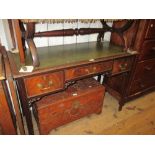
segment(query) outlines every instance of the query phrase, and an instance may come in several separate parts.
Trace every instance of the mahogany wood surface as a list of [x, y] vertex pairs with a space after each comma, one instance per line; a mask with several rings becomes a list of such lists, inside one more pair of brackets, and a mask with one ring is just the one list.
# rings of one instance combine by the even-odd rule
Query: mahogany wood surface
[[136, 68], [134, 76], [134, 80], [143, 79], [145, 79], [147, 77], [152, 78], [155, 74], [155, 58], [151, 59], [150, 59], [143, 61], [138, 62]]
[[112, 72], [113, 76], [115, 74], [121, 73], [119, 72], [129, 71], [131, 69], [133, 61], [133, 57], [128, 57], [126, 58], [122, 58], [114, 60], [114, 62]]
[[25, 134], [24, 126], [23, 124], [22, 115], [20, 110], [19, 103], [16, 92], [17, 92], [16, 88], [12, 75], [9, 61], [7, 55], [6, 51], [4, 47], [3, 48], [2, 46], [1, 51], [3, 55], [5, 68], [6, 75], [6, 79], [8, 82], [10, 89], [10, 93], [12, 97], [12, 101], [16, 112], [16, 118], [19, 128], [20, 134]]
[[155, 39], [155, 27], [154, 29], [155, 25], [155, 20], [149, 20], [149, 21], [146, 33], [145, 38], [146, 39]]
[[140, 51], [140, 60], [145, 60], [153, 58], [155, 58], [155, 39], [153, 40], [148, 40], [144, 41], [142, 45], [142, 49]]
[[80, 67], [76, 67], [68, 69], [65, 70], [65, 80], [67, 81], [81, 77], [89, 75], [91, 75], [104, 72], [111, 71], [113, 63], [113, 61], [106, 61], [108, 62], [97, 63], [93, 64]]
[[[104, 42], [102, 46], [98, 47], [95, 42], [90, 43], [84, 43], [67, 45], [51, 47], [47, 47], [37, 48], [38, 54], [40, 61], [40, 67], [35, 67], [33, 71], [29, 73], [20, 73], [19, 71], [22, 66], [21, 66], [18, 54], [15, 54], [8, 52], [8, 56], [10, 61], [10, 66], [12, 69], [13, 76], [16, 80], [24, 114], [26, 118], [27, 123], [29, 132], [29, 134], [33, 134], [33, 128], [31, 114], [29, 109], [32, 104], [46, 95], [50, 95], [54, 90], [58, 91], [62, 90], [65, 85], [66, 89], [71, 83], [84, 78], [102, 74], [111, 74], [113, 66], [115, 60], [120, 59], [126, 59], [121, 61], [124, 63], [128, 63], [128, 58], [135, 57], [135, 53], [125, 52], [122, 47], [117, 46]], [[55, 88], [50, 86], [50, 82], [49, 78], [44, 78], [47, 80], [41, 80], [48, 75], [57, 76], [61, 78], [57, 82], [63, 86], [56, 90]], [[26, 65], [32, 65], [33, 63], [29, 54], [28, 53], [26, 61]], [[117, 92], [118, 99], [123, 103], [125, 95]], [[121, 74], [125, 72], [130, 72], [130, 66], [127, 70], [117, 72]], [[54, 75], [58, 72], [62, 72], [63, 76]], [[45, 91], [40, 89], [45, 88]], [[126, 78], [130, 78], [127, 75]], [[121, 107], [124, 104], [120, 104]], [[27, 85], [27, 80], [29, 81]], [[116, 93], [113, 95], [116, 96]]]
[[151, 20], [153, 19], [149, 20], [141, 20], [139, 29], [137, 33], [135, 44], [135, 48], [139, 53], [139, 59], [137, 62], [137, 64], [133, 75], [129, 93], [129, 97], [135, 96], [136, 98], [136, 95], [143, 94], [149, 92], [149, 90], [153, 90], [153, 89], [155, 86], [155, 76], [154, 72], [155, 60], [154, 61], [155, 55], [154, 47], [155, 39], [155, 20]]
[[25, 55], [23, 46], [22, 41], [22, 35], [20, 29], [19, 22], [16, 18], [16, 20], [13, 20], [14, 27], [15, 29], [15, 33], [16, 39], [18, 43], [17, 46], [18, 44], [18, 48], [20, 56], [20, 60], [21, 64], [25, 64]]
[[[124, 38], [126, 41], [127, 47], [131, 49], [133, 48], [136, 34], [138, 30], [139, 22], [139, 20], [135, 20], [131, 27], [128, 29], [129, 30], [123, 33], [124, 34]], [[123, 44], [123, 41], [119, 35], [118, 35], [114, 32], [112, 32], [111, 37], [111, 43], [112, 43], [116, 45], [123, 46], [124, 42]], [[116, 28], [123, 26], [121, 25], [124, 25], [125, 21], [118, 21], [113, 23], [113, 27], [117, 27]]]
[[[2, 80], [5, 79], [4, 62], [3, 62], [2, 53], [0, 53], [0, 80]], [[1, 47], [0, 47], [1, 48]], [[0, 50], [1, 50], [1, 49]]]
[[14, 124], [13, 120], [11, 116], [10, 110], [8, 104], [8, 99], [6, 97], [3, 87], [2, 81], [0, 81], [0, 126], [1, 130], [0, 134], [8, 135], [12, 135], [17, 134], [16, 128]]
[[[133, 99], [142, 95], [155, 89], [155, 76], [154, 72], [155, 62], [154, 57], [155, 59], [155, 53], [154, 49], [155, 41], [155, 20], [151, 19], [147, 19], [149, 20], [139, 20], [139, 22], [137, 32], [135, 36], [135, 40], [133, 45], [133, 49], [137, 51], [139, 53], [138, 56], [138, 57], [134, 63], [134, 68], [133, 66], [132, 71], [130, 79], [126, 89], [127, 89], [126, 101]], [[132, 27], [131, 28], [131, 32], [135, 31], [136, 28]], [[119, 42], [118, 40], [113, 38], [117, 45]]]
[[0, 69], [1, 67], [0, 72], [0, 134], [11, 135], [17, 134], [16, 125], [13, 119], [13, 113], [10, 113], [14, 111], [11, 111], [12, 109], [10, 96], [7, 94], [9, 94], [8, 89], [6, 85], [6, 78], [4, 72], [5, 72], [4, 67], [4, 63], [2, 55], [2, 48], [0, 45], [0, 60], [1, 58], [0, 65]]
[[93, 113], [100, 113], [102, 109], [103, 101], [105, 92], [105, 88], [96, 81], [97, 80], [91, 79], [85, 79], [79, 81], [73, 85], [68, 87], [65, 91], [56, 94], [50, 95], [37, 102], [36, 103], [34, 107], [34, 112], [38, 123], [40, 134], [47, 134], [53, 129], [70, 122]]
[[42, 94], [44, 94], [48, 92], [54, 92], [60, 90], [62, 90], [64, 87], [64, 73], [62, 71], [58, 71], [58, 72], [49, 73], [41, 75], [29, 77], [24, 79], [25, 86], [26, 88], [27, 96], [30, 97], [36, 96]]

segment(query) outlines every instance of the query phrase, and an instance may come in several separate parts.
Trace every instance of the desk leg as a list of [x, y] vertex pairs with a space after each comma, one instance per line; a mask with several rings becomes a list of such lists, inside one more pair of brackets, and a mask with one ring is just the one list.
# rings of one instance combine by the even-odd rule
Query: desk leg
[[101, 74], [99, 74], [97, 80], [99, 82], [101, 82]]
[[125, 103], [123, 99], [122, 98], [119, 102], [119, 106], [118, 110], [121, 111], [122, 111], [122, 109], [124, 105], [124, 103]]
[[23, 110], [22, 108], [24, 114], [25, 114], [26, 121], [28, 129], [28, 133], [31, 135], [35, 134], [34, 133], [32, 121], [31, 111], [30, 110], [28, 102], [26, 95], [26, 92], [24, 83], [22, 78], [21, 78], [17, 80], [17, 86], [18, 88], [19, 96], [22, 106]]

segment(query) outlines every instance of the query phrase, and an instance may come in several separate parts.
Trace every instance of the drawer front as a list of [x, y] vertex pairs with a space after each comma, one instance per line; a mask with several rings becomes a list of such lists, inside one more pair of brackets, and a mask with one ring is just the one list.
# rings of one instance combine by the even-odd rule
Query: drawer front
[[145, 37], [146, 39], [150, 39], [155, 38], [155, 20], [150, 20], [148, 25], [148, 29], [147, 29]]
[[120, 94], [122, 95], [123, 94], [125, 89], [127, 86], [127, 82], [129, 75], [130, 74], [125, 73], [121, 73], [123, 74], [119, 74], [114, 76], [109, 77], [105, 77], [105, 84], [109, 87], [116, 91]]
[[113, 74], [115, 74], [130, 70], [133, 62], [133, 57], [126, 57], [128, 58], [123, 58], [114, 60], [113, 68], [112, 73]]
[[155, 77], [155, 59], [150, 59], [152, 60], [146, 60], [142, 62], [139, 62], [137, 65], [135, 72], [134, 79], [136, 80], [145, 78], [150, 77], [151, 78], [152, 77], [153, 78], [154, 77], [155, 79], [154, 75]]
[[65, 79], [66, 81], [74, 79], [85, 76], [93, 74], [100, 73], [106, 71], [108, 71], [112, 69], [112, 61], [109, 61], [105, 62], [94, 64], [84, 66], [72, 68], [71, 69], [67, 69], [65, 72]]
[[144, 89], [148, 89], [154, 86], [155, 86], [155, 77], [153, 78], [149, 78], [148, 76], [148, 78], [136, 80], [131, 84], [131, 88], [129, 94], [130, 95], [137, 93], [141, 93], [139, 92], [146, 90]]
[[27, 96], [30, 97], [36, 96], [39, 95], [45, 94], [49, 92], [57, 91], [58, 90], [63, 89], [64, 85], [64, 76], [63, 71], [61, 71], [57, 72], [44, 74], [37, 76], [29, 77], [24, 79], [26, 89], [27, 93]]
[[141, 54], [140, 59], [143, 60], [151, 58], [155, 58], [155, 40], [147, 40], [149, 41], [144, 41], [144, 43], [143, 43], [141, 51], [140, 50]]

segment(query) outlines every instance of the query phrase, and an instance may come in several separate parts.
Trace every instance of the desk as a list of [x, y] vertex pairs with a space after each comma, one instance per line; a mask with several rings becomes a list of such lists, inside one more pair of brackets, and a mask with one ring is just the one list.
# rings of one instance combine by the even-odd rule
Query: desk
[[[98, 75], [99, 76], [98, 80], [100, 80], [100, 76], [104, 73], [106, 79], [104, 83], [108, 91], [112, 94], [119, 100], [120, 108], [121, 109], [124, 103], [124, 99], [126, 95], [126, 85], [130, 77], [130, 72], [132, 68], [134, 60], [137, 55], [133, 52], [125, 52], [122, 47], [115, 46], [106, 42], [97, 46], [96, 42], [92, 42], [88, 43], [83, 43], [50, 47], [45, 47], [37, 48], [38, 53], [40, 61], [40, 66], [35, 68], [32, 73], [20, 73], [19, 71], [22, 66], [20, 64], [19, 55], [10, 53], [8, 54], [10, 65], [12, 69], [12, 73], [17, 85], [23, 111], [24, 115], [25, 115], [28, 128], [30, 134], [34, 134], [31, 115], [30, 108], [35, 101], [39, 100], [46, 95], [57, 92], [62, 91], [69, 85], [75, 81], [84, 78]], [[26, 65], [32, 65], [32, 61], [31, 57], [28, 53], [26, 56]], [[122, 76], [118, 79], [123, 79], [123, 81], [116, 81], [112, 78], [117, 76]]]

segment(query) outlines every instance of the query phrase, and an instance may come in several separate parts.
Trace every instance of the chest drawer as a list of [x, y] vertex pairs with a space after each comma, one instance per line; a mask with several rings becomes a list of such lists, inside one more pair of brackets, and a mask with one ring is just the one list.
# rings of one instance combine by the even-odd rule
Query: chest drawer
[[152, 77], [155, 76], [155, 59], [148, 59], [150, 60], [146, 60], [138, 63], [135, 71], [134, 79], [137, 80], [143, 78], [150, 77], [154, 78]]
[[144, 41], [144, 43], [143, 43], [141, 51], [140, 50], [141, 54], [140, 59], [142, 60], [151, 58], [155, 58], [155, 40], [147, 40], [149, 41]]
[[29, 77], [24, 79], [25, 86], [26, 88], [28, 98], [29, 97], [31, 97], [39, 95], [45, 94], [49, 92], [53, 92], [64, 88], [64, 76], [63, 71], [58, 71], [60, 72], [49, 73], [35, 76]]
[[65, 72], [65, 80], [67, 81], [73, 79], [79, 78], [85, 76], [94, 74], [99, 73], [113, 69], [112, 68], [112, 63], [113, 65], [112, 61], [106, 61], [108, 62], [104, 62], [95, 64], [87, 65], [79, 67], [71, 68], [72, 69], [67, 69]]
[[155, 86], [155, 78], [146, 77], [145, 79], [143, 78], [144, 79], [140, 79], [133, 81], [133, 84], [132, 82], [131, 87], [129, 95], [130, 95], [141, 92], [142, 91], [143, 91], [152, 87]]
[[128, 57], [126, 58], [122, 58], [114, 60], [113, 69], [112, 70], [112, 74], [116, 74], [126, 71], [130, 70], [133, 62], [133, 57]]
[[155, 38], [155, 20], [150, 20], [148, 26], [145, 37], [146, 39], [150, 39]]

